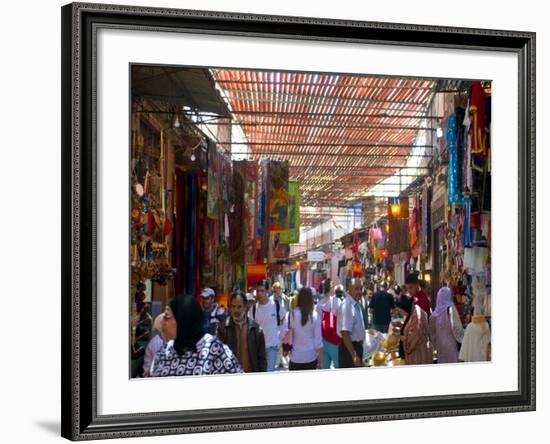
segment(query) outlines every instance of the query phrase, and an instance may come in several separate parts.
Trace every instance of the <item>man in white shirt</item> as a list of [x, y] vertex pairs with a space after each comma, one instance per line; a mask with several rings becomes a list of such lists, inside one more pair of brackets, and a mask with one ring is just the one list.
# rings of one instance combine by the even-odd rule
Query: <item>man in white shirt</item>
[[266, 280], [261, 280], [257, 283], [256, 290], [256, 302], [251, 308], [248, 315], [259, 324], [264, 333], [267, 364], [267, 372], [274, 371], [276, 366], [277, 356], [281, 343], [279, 337], [281, 323], [286, 313], [284, 306], [279, 302], [268, 296], [268, 285]]
[[359, 301], [361, 300], [363, 286], [361, 280], [357, 278], [352, 278], [349, 291], [339, 309], [337, 320], [337, 330], [339, 335], [342, 339], [339, 345], [339, 368], [345, 368], [358, 367], [362, 366], [363, 352], [363, 343], [365, 336], [364, 319]]

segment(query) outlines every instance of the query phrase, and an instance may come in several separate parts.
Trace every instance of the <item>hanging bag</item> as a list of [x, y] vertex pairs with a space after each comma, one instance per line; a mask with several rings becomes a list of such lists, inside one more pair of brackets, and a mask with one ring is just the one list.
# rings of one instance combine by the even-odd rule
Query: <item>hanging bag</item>
[[383, 237], [382, 233], [382, 229], [377, 226], [377, 224], [374, 224], [374, 227], [372, 228], [373, 240], [376, 241], [381, 241]]
[[334, 345], [338, 345], [340, 342], [340, 338], [337, 333], [336, 323], [336, 316], [330, 311], [322, 311], [322, 319], [321, 324], [322, 336], [324, 340]]

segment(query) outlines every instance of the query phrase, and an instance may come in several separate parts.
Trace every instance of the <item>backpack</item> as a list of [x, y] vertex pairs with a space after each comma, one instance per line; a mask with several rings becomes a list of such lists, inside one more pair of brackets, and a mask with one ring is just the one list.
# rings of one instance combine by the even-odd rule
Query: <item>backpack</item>
[[[280, 315], [280, 305], [279, 300], [275, 299], [274, 300], [276, 307], [276, 314], [277, 326], [280, 326], [281, 322]], [[257, 303], [252, 306], [253, 315], [253, 319], [255, 322], [256, 318], [256, 308], [258, 303]]]
[[328, 311], [329, 312], [322, 311], [322, 317], [321, 324], [322, 336], [324, 340], [334, 345], [338, 345], [340, 341], [340, 338], [337, 333], [336, 316], [332, 312]]

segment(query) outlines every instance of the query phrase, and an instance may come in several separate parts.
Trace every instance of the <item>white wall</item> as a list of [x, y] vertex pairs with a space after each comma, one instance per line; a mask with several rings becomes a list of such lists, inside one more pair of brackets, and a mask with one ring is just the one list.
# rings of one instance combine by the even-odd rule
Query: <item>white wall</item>
[[[54, 0], [5, 2], [2, 9], [0, 107], [2, 127], [0, 173], [2, 204], [0, 223], [2, 263], [0, 275], [4, 284], [0, 287], [3, 312], [1, 327], [4, 351], [0, 368], [2, 442], [18, 442], [43, 443], [59, 441], [60, 399], [60, 201], [60, 111], [60, 2]], [[508, 3], [467, 0], [451, 4], [444, 1], [398, 1], [376, 2], [279, 0], [273, 3], [248, 0], [216, 1], [212, 0], [162, 1], [117, 0], [119, 3], [288, 15], [298, 15], [487, 28], [537, 31], [538, 109], [538, 216], [537, 266], [538, 274], [538, 412], [530, 413], [421, 420], [197, 435], [182, 438], [188, 442], [212, 443], [221, 440], [225, 443], [258, 442], [343, 442], [348, 439], [357, 442], [381, 442], [405, 439], [412, 443], [521, 442], [527, 437], [534, 437], [535, 430], [546, 433], [542, 418], [550, 416], [548, 384], [541, 377], [549, 372], [542, 351], [549, 338], [550, 328], [540, 322], [545, 306], [542, 290], [544, 263], [543, 250], [549, 251], [548, 238], [542, 228], [548, 219], [548, 203], [543, 207], [543, 189], [548, 193], [549, 179], [543, 175], [548, 156], [543, 153], [544, 113], [550, 103], [542, 69], [548, 62], [550, 43], [545, 29], [550, 17], [543, 9], [543, 3], [532, 0]], [[128, 442], [181, 442], [182, 436], [123, 441]]]

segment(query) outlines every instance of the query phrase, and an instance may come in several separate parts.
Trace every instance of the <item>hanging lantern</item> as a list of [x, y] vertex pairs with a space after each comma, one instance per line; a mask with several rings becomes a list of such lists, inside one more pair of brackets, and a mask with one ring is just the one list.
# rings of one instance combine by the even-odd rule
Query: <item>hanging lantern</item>
[[396, 218], [400, 216], [400, 207], [399, 203], [394, 203], [390, 205], [390, 209], [392, 216], [396, 217]]
[[385, 230], [386, 234], [389, 234], [390, 228], [389, 224], [385, 224]]

